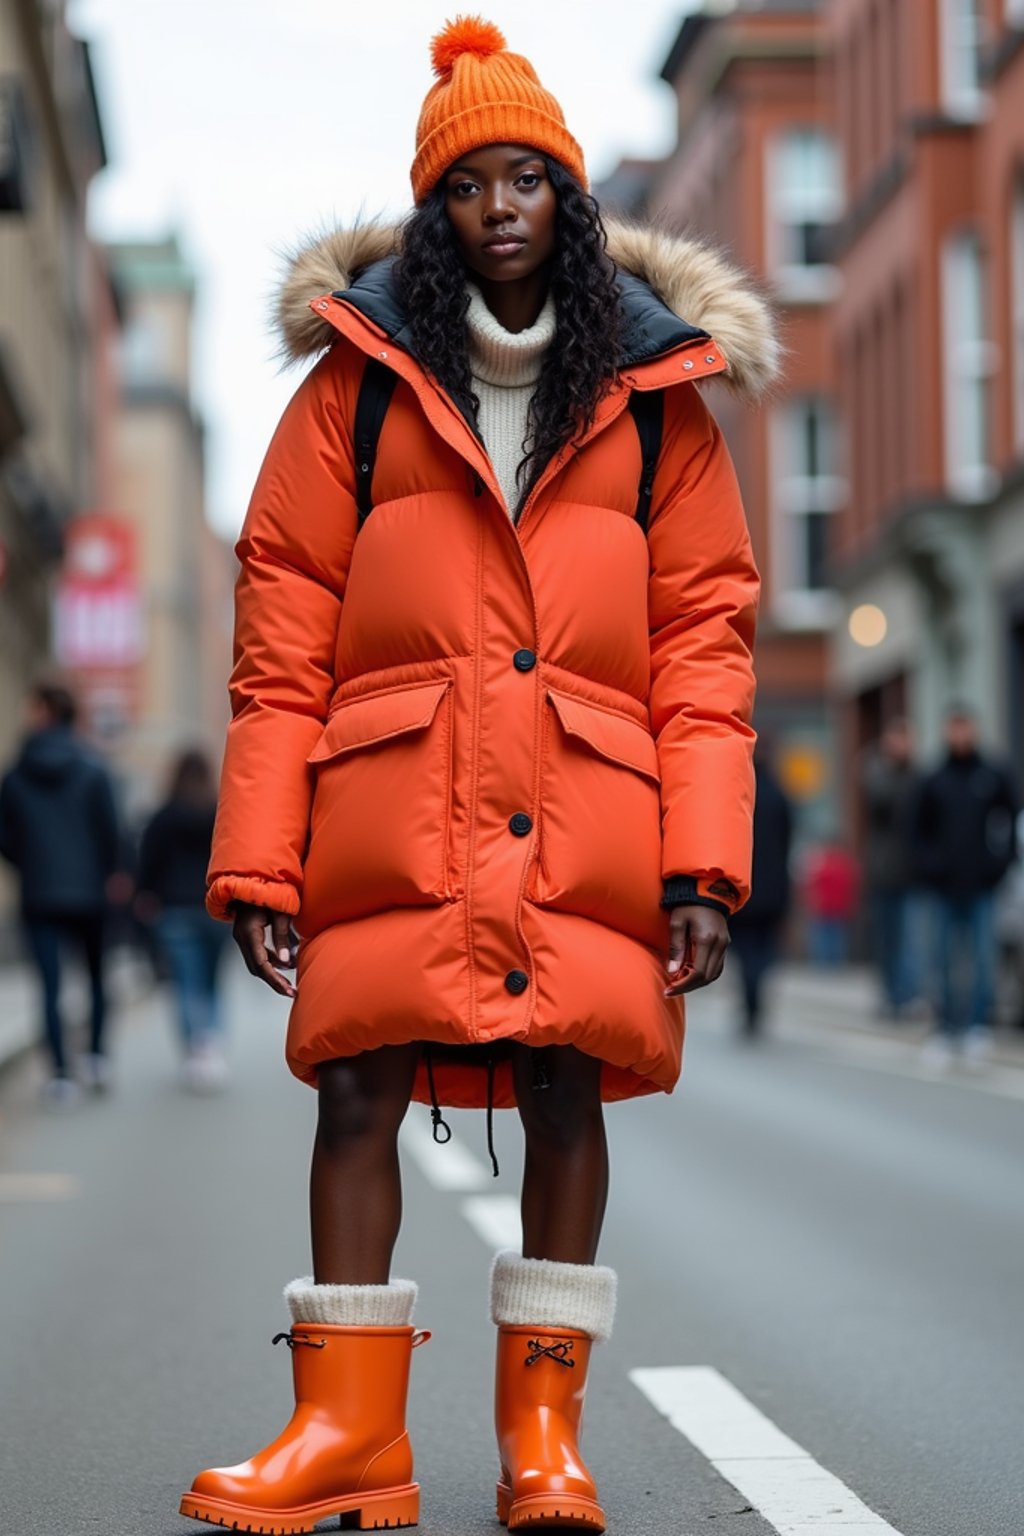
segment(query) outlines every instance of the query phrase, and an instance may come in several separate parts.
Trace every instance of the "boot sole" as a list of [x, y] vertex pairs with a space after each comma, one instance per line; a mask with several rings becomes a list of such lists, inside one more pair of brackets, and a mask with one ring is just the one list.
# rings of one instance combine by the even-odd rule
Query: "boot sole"
[[365, 1530], [386, 1530], [418, 1525], [419, 1518], [419, 1485], [413, 1484], [406, 1487], [349, 1495], [304, 1506], [275, 1510], [253, 1508], [202, 1495], [189, 1494], [183, 1495], [179, 1508], [181, 1515], [254, 1536], [300, 1536], [313, 1531], [319, 1521], [340, 1516], [342, 1528]]
[[531, 1494], [515, 1500], [510, 1488], [498, 1483], [497, 1490], [497, 1519], [510, 1530], [526, 1529], [532, 1526], [540, 1528], [587, 1530], [596, 1533], [605, 1532], [606, 1526], [604, 1511], [596, 1502], [585, 1498], [556, 1494]]

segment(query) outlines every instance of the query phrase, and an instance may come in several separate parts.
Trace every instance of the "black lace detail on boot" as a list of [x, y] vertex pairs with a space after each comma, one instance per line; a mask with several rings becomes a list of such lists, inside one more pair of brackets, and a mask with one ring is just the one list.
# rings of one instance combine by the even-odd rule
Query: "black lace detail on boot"
[[573, 1349], [573, 1340], [561, 1340], [544, 1345], [538, 1340], [528, 1340], [528, 1348], [531, 1352], [525, 1360], [525, 1365], [529, 1367], [535, 1364], [542, 1359], [547, 1358], [560, 1365], [570, 1368], [575, 1368], [576, 1361], [568, 1357]]

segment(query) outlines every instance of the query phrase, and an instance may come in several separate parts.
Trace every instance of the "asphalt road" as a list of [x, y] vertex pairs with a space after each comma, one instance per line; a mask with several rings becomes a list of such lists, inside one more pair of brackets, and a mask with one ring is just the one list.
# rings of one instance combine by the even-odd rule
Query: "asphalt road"
[[[731, 1039], [726, 994], [695, 1003], [684, 1080], [676, 1095], [610, 1110], [614, 1186], [602, 1258], [621, 1273], [616, 1338], [598, 1354], [587, 1405], [586, 1447], [614, 1533], [728, 1536], [881, 1536], [1020, 1536], [1024, 1528], [1024, 1209], [1024, 1071], [932, 1082], [903, 1048], [858, 1044], [815, 1018], [793, 1019], [786, 1037], [746, 1049]], [[289, 1414], [289, 1358], [269, 1340], [286, 1322], [278, 1290], [307, 1267], [305, 1182], [315, 1098], [281, 1067], [282, 1006], [242, 974], [232, 975], [234, 1083], [223, 1100], [190, 1099], [177, 1090], [165, 1001], [157, 996], [134, 1007], [120, 1023], [118, 1088], [112, 1097], [57, 1116], [37, 1108], [33, 1070], [17, 1069], [0, 1078], [0, 1530], [7, 1536], [165, 1536], [212, 1529], [179, 1519], [176, 1501], [200, 1467], [241, 1459], [274, 1435]], [[435, 1336], [414, 1358], [411, 1423], [423, 1496], [423, 1536], [496, 1535], [490, 1419], [492, 1332], [486, 1318], [487, 1220], [505, 1217], [520, 1165], [515, 1118], [497, 1116], [502, 1177], [470, 1192], [483, 1154], [483, 1117], [451, 1117], [467, 1156], [455, 1171], [419, 1154], [426, 1111], [415, 1106], [406, 1180], [406, 1222], [395, 1272], [420, 1280], [418, 1322]], [[713, 1464], [739, 1454], [725, 1425], [720, 1456], [661, 1417], [628, 1374], [650, 1367], [712, 1367], [807, 1455], [773, 1468], [787, 1486], [770, 1510], [731, 1483]], [[877, 1514], [808, 1517], [800, 1488], [828, 1473]]]

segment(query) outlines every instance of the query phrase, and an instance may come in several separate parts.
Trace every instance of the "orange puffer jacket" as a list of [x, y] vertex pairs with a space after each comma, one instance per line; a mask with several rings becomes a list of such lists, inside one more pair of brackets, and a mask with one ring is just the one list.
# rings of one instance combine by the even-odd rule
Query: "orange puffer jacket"
[[[612, 228], [610, 248], [624, 276], [629, 354], [582, 444], [550, 463], [514, 525], [484, 448], [462, 415], [409, 352], [390, 272], [395, 233], [371, 227], [331, 236], [298, 257], [281, 302], [286, 343], [294, 357], [323, 353], [287, 407], [260, 474], [240, 541], [233, 704], [210, 875], [208, 909], [224, 918], [235, 899], [293, 914], [302, 942], [286, 1052], [293, 1072], [313, 1083], [321, 1061], [410, 1040], [430, 1041], [440, 1102], [471, 1107], [486, 1101], [485, 1056], [490, 1055], [495, 1105], [513, 1104], [511, 1068], [498, 1043], [571, 1044], [601, 1059], [607, 1100], [672, 1088], [679, 1074], [683, 1003], [663, 997], [669, 914], [659, 906], [665, 877], [693, 876], [697, 891], [738, 907], [748, 893], [752, 804], [751, 656], [758, 582], [731, 460], [695, 381], [722, 372], [739, 389], [754, 392], [772, 377], [778, 353], [767, 311], [738, 275], [702, 248], [649, 232]], [[373, 512], [357, 533], [352, 419], [366, 358], [381, 359], [399, 376], [375, 463]], [[642, 453], [626, 400], [631, 390], [665, 390], [663, 439], [646, 537], [634, 518]], [[428, 1098], [422, 1066], [415, 1096]]]

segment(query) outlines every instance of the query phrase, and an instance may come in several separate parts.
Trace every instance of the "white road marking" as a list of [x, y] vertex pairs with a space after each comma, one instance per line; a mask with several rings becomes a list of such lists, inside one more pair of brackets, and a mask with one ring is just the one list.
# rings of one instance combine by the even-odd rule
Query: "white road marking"
[[68, 1175], [57, 1173], [0, 1174], [0, 1203], [15, 1203], [65, 1200], [74, 1197], [78, 1190], [77, 1180]]
[[896, 1529], [868, 1508], [846, 1485], [827, 1471], [782, 1431], [713, 1367], [661, 1367], [632, 1370], [630, 1379], [662, 1415], [685, 1436], [782, 1536], [900, 1536]]
[[414, 1160], [433, 1187], [440, 1190], [466, 1192], [487, 1187], [490, 1177], [485, 1167], [455, 1135], [445, 1144], [434, 1142], [430, 1123], [420, 1106], [413, 1106], [402, 1124], [400, 1135], [400, 1145]]
[[461, 1203], [462, 1213], [483, 1241], [496, 1251], [506, 1249], [521, 1250], [522, 1236], [520, 1205], [518, 1197], [510, 1195], [471, 1196]]

